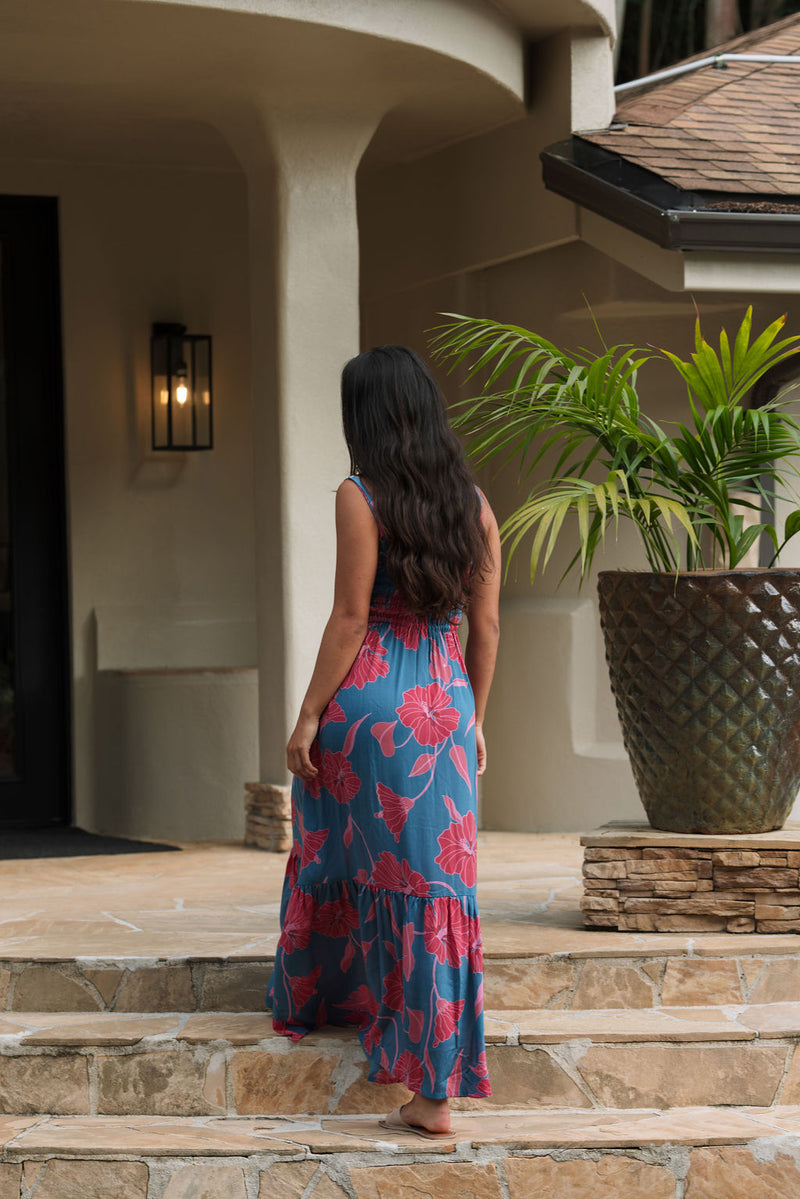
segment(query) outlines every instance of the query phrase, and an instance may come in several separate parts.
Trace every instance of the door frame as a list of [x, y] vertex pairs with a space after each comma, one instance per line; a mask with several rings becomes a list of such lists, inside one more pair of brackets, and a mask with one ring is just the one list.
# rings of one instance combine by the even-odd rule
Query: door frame
[[[0, 200], [2, 311], [8, 405], [9, 483], [11, 542], [11, 604], [14, 653], [14, 686], [18, 704], [15, 716], [15, 756], [19, 774], [0, 779], [0, 827], [43, 827], [70, 823], [72, 813], [71, 629], [68, 578], [67, 520], [58, 201], [56, 197], [1, 195]], [[34, 746], [32, 728], [36, 723], [47, 745]]]

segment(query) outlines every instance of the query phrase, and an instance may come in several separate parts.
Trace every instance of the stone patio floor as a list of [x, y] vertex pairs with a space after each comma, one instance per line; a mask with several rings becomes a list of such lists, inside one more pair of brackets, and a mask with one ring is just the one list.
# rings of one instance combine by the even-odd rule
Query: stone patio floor
[[[185, 843], [180, 852], [71, 858], [0, 861], [0, 960], [32, 960], [156, 958], [183, 959], [216, 957], [257, 960], [272, 956], [278, 939], [280, 893], [286, 857], [233, 843]], [[647, 934], [583, 929], [580, 909], [582, 852], [577, 834], [532, 834], [484, 832], [479, 835], [479, 894], [485, 957], [503, 959], [543, 955], [588, 958], [670, 955], [717, 956], [735, 948], [738, 954], [791, 954], [800, 951], [800, 935]]]
[[[172, 1169], [175, 1195], [208, 1181], [211, 1158], [228, 1159], [213, 1166], [214, 1196], [250, 1193], [273, 1195], [281, 1170], [301, 1173], [298, 1194], [313, 1185], [315, 1199], [346, 1195], [336, 1181], [347, 1174], [355, 1194], [400, 1194], [407, 1183], [426, 1195], [462, 1194], [497, 1171], [510, 1195], [611, 1195], [622, 1199], [737, 1198], [745, 1193], [778, 1199], [797, 1194], [798, 1089], [785, 1085], [774, 1107], [724, 1105], [699, 1106], [679, 1088], [674, 1109], [638, 1102], [565, 1108], [553, 1097], [541, 1111], [518, 1102], [457, 1113], [452, 1141], [431, 1143], [381, 1129], [372, 1108], [319, 1116], [213, 1116], [84, 1114], [0, 1116], [0, 1195], [23, 1194], [53, 1175], [45, 1195], [106, 1194], [108, 1179], [139, 1171], [127, 1194], [160, 1196]], [[62, 1053], [152, 1056], [179, 1043], [185, 1056], [225, 1044], [229, 1054], [270, 1049], [267, 1013], [206, 1009], [203, 987], [223, 971], [260, 973], [276, 947], [284, 857], [234, 844], [183, 844], [180, 852], [0, 862], [0, 1011], [8, 990], [9, 1008], [0, 1018], [0, 1034], [11, 1053], [55, 1063]], [[748, 1071], [753, 1051], [789, 1058], [799, 1031], [800, 935], [624, 933], [583, 928], [580, 910], [582, 853], [578, 836], [484, 832], [479, 835], [479, 892], [485, 951], [497, 994], [487, 1026], [490, 1053], [561, 1053], [562, 1041], [639, 1056], [646, 1075], [669, 1053], [748, 1055]], [[197, 1010], [116, 1003], [116, 1011], [17, 1009], [24, 976], [83, 970], [94, 978], [146, 974], [151, 962], [188, 962], [201, 984]], [[692, 1065], [684, 1073], [705, 1083], [712, 1067]], [[169, 965], [157, 971], [189, 974], [184, 966]], [[531, 1001], [511, 1004], [515, 988]], [[323, 1052], [327, 1029], [313, 1038]], [[20, 994], [7, 989], [12, 974]]]

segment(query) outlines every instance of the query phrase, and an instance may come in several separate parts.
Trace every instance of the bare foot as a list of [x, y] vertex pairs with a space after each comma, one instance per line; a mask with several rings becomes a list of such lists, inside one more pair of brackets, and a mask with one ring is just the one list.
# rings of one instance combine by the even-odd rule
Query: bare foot
[[450, 1128], [450, 1113], [447, 1099], [433, 1099], [415, 1093], [412, 1099], [401, 1108], [402, 1118], [409, 1124], [420, 1126], [431, 1132], [448, 1132]]

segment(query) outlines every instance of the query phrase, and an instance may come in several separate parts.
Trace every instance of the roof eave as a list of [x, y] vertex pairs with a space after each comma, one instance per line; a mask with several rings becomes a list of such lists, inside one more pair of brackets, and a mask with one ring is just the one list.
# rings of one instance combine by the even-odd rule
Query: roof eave
[[[746, 213], [719, 211], [692, 206], [693, 193], [683, 192], [660, 177], [576, 136], [547, 147], [541, 153], [544, 183], [548, 189], [630, 230], [664, 248], [672, 250], [692, 250], [705, 249], [741, 251], [800, 252], [800, 213]], [[602, 177], [601, 172], [617, 174], [618, 183]]]

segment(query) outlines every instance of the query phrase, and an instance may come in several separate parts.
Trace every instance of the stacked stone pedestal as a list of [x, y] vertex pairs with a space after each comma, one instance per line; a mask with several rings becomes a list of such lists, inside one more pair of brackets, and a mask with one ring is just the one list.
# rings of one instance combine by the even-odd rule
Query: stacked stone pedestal
[[781, 830], [762, 834], [732, 835], [681, 834], [656, 830], [646, 825], [613, 822], [582, 838], [584, 890], [581, 906], [586, 927], [644, 932], [800, 933], [800, 824], [792, 823]]
[[286, 853], [292, 846], [291, 794], [289, 787], [260, 783], [246, 783], [245, 807], [246, 813], [245, 844], [276, 853]]

